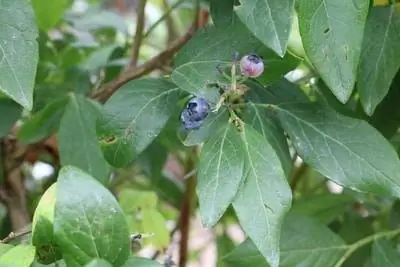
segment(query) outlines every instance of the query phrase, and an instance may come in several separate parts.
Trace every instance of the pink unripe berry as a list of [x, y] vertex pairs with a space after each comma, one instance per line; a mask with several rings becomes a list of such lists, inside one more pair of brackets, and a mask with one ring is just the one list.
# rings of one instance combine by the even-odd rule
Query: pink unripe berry
[[240, 61], [240, 67], [242, 75], [248, 77], [254, 78], [258, 77], [263, 73], [264, 69], [264, 64], [262, 60], [258, 55], [254, 54], [248, 54], [243, 57]]

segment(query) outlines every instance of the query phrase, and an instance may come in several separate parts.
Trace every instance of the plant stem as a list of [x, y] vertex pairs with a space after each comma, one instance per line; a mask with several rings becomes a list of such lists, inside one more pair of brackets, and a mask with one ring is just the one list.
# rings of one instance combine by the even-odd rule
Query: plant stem
[[397, 230], [394, 230], [383, 232], [378, 233], [364, 238], [348, 246], [346, 252], [336, 264], [334, 267], [341, 267], [346, 260], [359, 248], [381, 238], [392, 238], [399, 234], [400, 234], [400, 229], [395, 229]]
[[140, 0], [137, 12], [137, 19], [136, 30], [134, 40], [132, 47], [132, 52], [130, 66], [135, 66], [136, 68], [139, 55], [141, 45], [143, 38], [143, 32], [145, 21], [145, 9], [147, 1], [148, 0]]
[[165, 12], [155, 23], [150, 26], [150, 27], [143, 36], [143, 39], [146, 39], [157, 26], [169, 17], [169, 15], [185, 1], [186, 0], [180, 0], [175, 3], [168, 9]]
[[11, 232], [8, 236], [1, 240], [0, 239], [0, 243], [7, 243], [15, 239], [23, 236], [28, 234], [32, 232], [32, 230], [28, 227], [25, 229], [23, 229], [19, 231], [13, 232]]
[[190, 229], [190, 221], [193, 205], [194, 197], [195, 195], [196, 177], [194, 173], [193, 176], [185, 181], [186, 187], [185, 195], [183, 201], [181, 208], [181, 211], [179, 223], [181, 237], [180, 241], [179, 252], [179, 267], [185, 267], [186, 265], [188, 253], [188, 245]]

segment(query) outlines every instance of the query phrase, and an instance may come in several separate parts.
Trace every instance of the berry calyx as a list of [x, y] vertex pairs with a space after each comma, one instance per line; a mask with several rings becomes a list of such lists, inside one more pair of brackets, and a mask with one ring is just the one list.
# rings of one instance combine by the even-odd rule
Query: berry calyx
[[240, 69], [243, 76], [254, 78], [258, 77], [263, 73], [264, 69], [264, 64], [262, 60], [258, 55], [253, 53], [254, 54], [249, 54], [244, 56], [240, 61]]

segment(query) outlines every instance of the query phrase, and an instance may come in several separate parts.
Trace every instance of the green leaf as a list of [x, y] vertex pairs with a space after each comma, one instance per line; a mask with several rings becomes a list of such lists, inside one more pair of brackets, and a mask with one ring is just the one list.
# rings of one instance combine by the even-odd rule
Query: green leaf
[[[11, 100], [6, 98], [0, 98], [0, 138], [6, 135], [21, 115], [22, 109], [18, 104]], [[1, 84], [1, 79], [0, 82]]]
[[47, 31], [56, 26], [61, 19], [63, 15], [69, 4], [69, 0], [59, 0], [55, 1], [49, 0], [31, 0], [32, 6], [35, 12], [36, 21], [39, 28], [44, 31]]
[[331, 222], [340, 215], [344, 213], [350, 206], [350, 204], [356, 202], [352, 196], [345, 194], [336, 195], [334, 194], [320, 194], [299, 198], [292, 206], [291, 211], [292, 211], [298, 214], [311, 216], [317, 219], [323, 223], [327, 224]]
[[398, 108], [400, 104], [400, 71], [398, 71], [391, 84], [390, 89], [388, 93], [385, 97], [383, 101], [379, 104], [375, 110], [374, 114], [368, 120], [370, 124], [378, 130], [388, 139], [392, 138], [395, 135], [400, 124], [400, 109]]
[[[137, 161], [140, 165], [146, 175], [150, 180], [152, 187], [156, 191], [158, 196], [163, 199], [166, 200], [175, 207], [179, 208], [181, 204], [181, 200], [183, 196], [183, 189], [177, 181], [168, 178], [163, 175], [163, 168], [167, 160], [168, 155], [168, 151], [165, 147], [161, 145], [159, 139], [149, 145], [146, 149], [140, 156]], [[175, 130], [175, 136], [176, 134], [176, 127]]]
[[276, 267], [279, 265], [279, 247], [281, 227], [284, 215], [290, 209], [292, 195], [283, 170], [278, 157], [272, 147], [263, 136], [249, 126], [244, 125], [242, 133], [243, 150], [242, 152], [245, 156], [244, 185], [243, 183], [234, 201], [233, 206], [239, 219], [241, 226], [271, 266]]
[[310, 100], [300, 88], [296, 85], [290, 82], [286, 78], [282, 78], [271, 85], [265, 88], [262, 84], [250, 80], [246, 82], [246, 85], [252, 89], [246, 94], [247, 100], [256, 103], [265, 103], [278, 105], [287, 102], [309, 102]]
[[37, 65], [38, 61], [38, 46], [36, 39], [38, 36], [38, 31], [35, 24], [33, 11], [29, 2], [25, 0], [0, 0], [0, 92], [4, 93], [25, 108], [31, 111], [33, 103], [33, 91]]
[[102, 68], [106, 66], [109, 61], [109, 60], [113, 53], [119, 47], [116, 43], [111, 45], [106, 46], [99, 48], [101, 49], [96, 50], [92, 53], [90, 55], [82, 64], [82, 68], [85, 70], [90, 71], [97, 71]]
[[93, 260], [88, 264], [84, 266], [86, 267], [112, 267], [112, 265], [108, 262], [102, 259], [95, 259]]
[[[333, 267], [335, 263], [339, 260], [344, 253], [347, 247], [342, 239], [332, 232], [324, 225], [310, 217], [301, 216], [290, 212], [285, 218], [282, 229], [281, 243], [280, 248], [281, 258], [281, 262], [279, 266], [286, 267], [311, 266], [316, 266]], [[260, 266], [268, 266], [264, 258], [259, 252], [253, 243], [248, 238], [224, 259], [228, 262], [234, 264], [235, 267]]]
[[58, 135], [60, 153], [60, 157], [62, 165], [73, 165], [87, 172], [100, 181], [107, 182], [110, 169], [102, 153], [97, 141], [96, 130], [96, 121], [100, 113], [94, 103], [80, 95], [71, 94], [70, 99], [60, 123], [60, 127]]
[[185, 46], [179, 53], [176, 58], [174, 64], [175, 67], [171, 75], [172, 80], [182, 89], [195, 95], [200, 95], [206, 98], [212, 103], [217, 102], [219, 98], [218, 89], [211, 85], [217, 81], [224, 83], [228, 81], [217, 70], [217, 65], [227, 70], [233, 61], [232, 55], [237, 51], [241, 57], [250, 52], [255, 52], [264, 58], [264, 63], [268, 69], [257, 79], [264, 84], [270, 84], [287, 73], [295, 68], [298, 63], [289, 53], [282, 59], [271, 50], [267, 49], [260, 41], [256, 39], [240, 21], [236, 20], [234, 24], [228, 27], [214, 28], [216, 27], [210, 27], [200, 30]]
[[82, 16], [75, 17], [71, 17], [67, 18], [73, 25], [76, 29], [84, 31], [93, 31], [103, 29], [110, 29], [121, 32], [121, 33], [126, 34], [128, 33], [128, 29], [127, 24], [123, 17], [115, 12], [101, 9], [98, 9], [91, 12], [87, 12]]
[[217, 132], [227, 124], [229, 119], [228, 114], [228, 110], [224, 108], [220, 108], [222, 109], [217, 113], [210, 113], [204, 121], [202, 125], [199, 129], [189, 130], [187, 135], [183, 143], [186, 146], [193, 146], [198, 145], [202, 143], [213, 133]]
[[215, 25], [218, 27], [225, 27], [230, 25], [233, 24], [234, 19], [235, 19], [234, 15], [233, 10], [234, 5], [237, 0], [211, 0], [210, 3], [210, 11], [212, 18], [214, 26]]
[[101, 258], [107, 260], [116, 267], [122, 266], [127, 259], [130, 253], [130, 244], [128, 228], [126, 223], [124, 214], [113, 195], [96, 180], [86, 173], [72, 166], [66, 166], [61, 169], [59, 175], [57, 185], [57, 197], [55, 210], [54, 231], [56, 241], [63, 253], [63, 257], [66, 261], [68, 266], [83, 265], [88, 263], [94, 258]]
[[258, 107], [250, 102], [246, 109], [244, 115], [243, 114], [244, 121], [250, 125], [264, 137], [271, 145], [279, 158], [286, 176], [287, 178], [290, 175], [292, 166], [292, 159], [289, 152], [289, 148], [283, 130], [276, 120], [276, 119], [271, 116], [271, 114], [267, 114], [266, 110]]
[[400, 256], [399, 252], [395, 249], [389, 241], [384, 239], [380, 239], [375, 241], [372, 248], [372, 265], [370, 266], [383, 267], [396, 267], [400, 261]]
[[261, 40], [264, 44], [274, 50], [278, 55], [282, 56], [285, 54], [292, 24], [294, 9], [294, 0], [255, 0], [251, 1], [241, 0], [241, 5], [235, 8], [236, 14], [257, 38]]
[[48, 188], [42, 196], [37, 206], [33, 217], [32, 228], [32, 243], [36, 248], [36, 253], [40, 262], [48, 264], [53, 262], [61, 258], [61, 253], [57, 247], [54, 237], [53, 225], [54, 221], [54, 212], [56, 200], [56, 182]]
[[8, 251], [13, 248], [14, 248], [14, 246], [7, 244], [0, 244], [0, 257]]
[[159, 134], [169, 119], [173, 114], [181, 95], [180, 89], [175, 85], [162, 79], [148, 78], [129, 82], [124, 85], [108, 100], [104, 106], [104, 112], [97, 124], [97, 134], [100, 140], [100, 145], [107, 160], [110, 164], [117, 167], [121, 167], [133, 161]]
[[136, 257], [132, 257], [122, 266], [125, 267], [162, 267], [164, 266], [160, 264], [155, 261], [153, 261], [148, 259]]
[[152, 236], [146, 238], [146, 242], [155, 246], [158, 250], [163, 250], [167, 248], [170, 242], [170, 235], [169, 231], [167, 227], [167, 223], [165, 219], [161, 213], [154, 209], [143, 209], [141, 212], [142, 228], [142, 232], [151, 234]]
[[227, 123], [225, 127], [221, 128], [219, 132], [212, 134], [210, 138], [206, 141], [201, 151], [198, 169], [197, 184], [196, 188], [199, 200], [200, 212], [202, 221], [205, 227], [210, 227], [217, 223], [233, 200], [243, 179], [244, 165], [243, 149], [241, 149], [241, 138], [237, 129], [231, 123]]
[[[351, 244], [356, 242], [366, 237], [374, 234], [375, 230], [374, 231], [373, 221], [369, 220], [364, 220], [366, 219], [353, 212], [347, 212], [342, 216], [341, 221], [341, 225], [340, 229], [338, 233], [341, 237], [347, 244]], [[365, 244], [364, 246], [360, 247], [347, 259], [343, 265], [343, 267], [364, 266], [363, 264], [367, 261], [371, 254], [371, 244]]]
[[385, 195], [400, 196], [400, 171], [399, 160], [395, 150], [380, 133], [364, 121], [340, 115], [332, 109], [315, 104], [287, 104], [279, 107], [276, 111], [283, 127], [289, 135], [296, 150], [301, 158], [312, 167], [328, 178], [344, 186], [355, 190], [375, 193], [379, 195]]
[[369, 115], [373, 114], [377, 106], [383, 99], [388, 92], [391, 83], [400, 67], [400, 50], [398, 49], [400, 44], [400, 14], [396, 13], [395, 8], [395, 4], [387, 7], [376, 7], [372, 8], [367, 19], [360, 63], [358, 74], [357, 88], [359, 92], [361, 101], [365, 111]]
[[361, 48], [364, 30], [364, 26], [369, 6], [369, 0], [335, 1], [337, 0], [300, 0], [296, 3], [299, 19], [299, 27], [305, 51], [308, 57], [321, 77], [339, 100], [343, 103], [347, 102], [353, 90], [356, 79], [358, 65], [361, 52]]
[[122, 209], [125, 213], [132, 213], [142, 209], [155, 209], [157, 204], [158, 200], [157, 194], [151, 191], [140, 191], [132, 189], [124, 188], [119, 193], [119, 202]]
[[0, 257], [0, 264], [1, 266], [24, 267], [30, 266], [30, 264], [34, 261], [35, 253], [35, 247], [31, 246], [23, 245], [19, 245], [9, 250], [4, 254]]
[[59, 127], [61, 119], [64, 113], [66, 107], [69, 101], [69, 97], [63, 97], [48, 104], [41, 110], [35, 114], [24, 123], [20, 129], [17, 136], [20, 141], [27, 144], [34, 143], [44, 139], [48, 137], [57, 131]]

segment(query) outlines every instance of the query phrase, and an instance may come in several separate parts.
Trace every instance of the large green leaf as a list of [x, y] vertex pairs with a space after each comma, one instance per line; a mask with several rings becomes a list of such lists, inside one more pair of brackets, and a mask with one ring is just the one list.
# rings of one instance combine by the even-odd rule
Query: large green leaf
[[59, 0], [55, 1], [51, 0], [32, 0], [31, 2], [34, 10], [37, 23], [38, 26], [41, 30], [46, 31], [56, 26], [62, 17], [65, 11], [68, 6], [69, 2], [68, 0]]
[[267, 114], [266, 110], [259, 107], [251, 103], [247, 107], [243, 116], [245, 121], [245, 122], [252, 126], [256, 130], [265, 137], [274, 149], [276, 153], [279, 158], [286, 176], [289, 177], [291, 171], [292, 165], [292, 159], [289, 152], [289, 148], [283, 130], [276, 120], [269, 114]]
[[19, 245], [9, 250], [4, 254], [0, 257], [0, 265], [3, 266], [21, 267], [25, 267], [30, 266], [30, 264], [34, 261], [35, 255], [35, 247], [31, 246], [23, 245]]
[[136, 257], [132, 257], [122, 266], [125, 267], [161, 267], [164, 266], [158, 263], [158, 262], [143, 258]]
[[100, 140], [100, 145], [107, 160], [110, 164], [117, 167], [121, 167], [133, 161], [159, 134], [169, 119], [174, 113], [182, 93], [179, 88], [175, 85], [162, 79], [147, 78], [130, 82], [121, 87], [106, 103], [104, 107], [104, 113], [100, 118], [97, 125], [97, 134]]
[[385, 195], [400, 196], [400, 170], [399, 161], [396, 152], [386, 139], [376, 130], [364, 121], [340, 115], [332, 109], [315, 104], [287, 104], [277, 108], [278, 116], [284, 129], [288, 133], [297, 152], [304, 161], [328, 178], [351, 189]]
[[[332, 267], [340, 258], [344, 253], [346, 249], [346, 245], [342, 239], [332, 232], [324, 225], [310, 217], [301, 216], [290, 212], [285, 218], [282, 228], [281, 245], [280, 243], [281, 262], [279, 266], [284, 267], [312, 267], [317, 266]], [[230, 263], [234, 264], [235, 267], [245, 267], [249, 266], [260, 267], [264, 267], [268, 265], [264, 258], [257, 249], [255, 245], [248, 239], [228, 255], [225, 260]]]
[[[150, 144], [146, 149], [140, 156], [137, 161], [143, 171], [150, 180], [152, 186], [159, 196], [170, 203], [177, 208], [179, 208], [181, 204], [181, 200], [183, 196], [183, 189], [180, 185], [180, 183], [175, 180], [167, 178], [163, 174], [163, 168], [167, 160], [168, 155], [168, 151], [165, 147], [160, 144], [159, 140], [157, 140]], [[176, 127], [174, 132], [176, 135]]]
[[293, 203], [291, 210], [292, 211], [302, 215], [308, 215], [313, 217], [326, 224], [330, 223], [330, 222], [350, 208], [350, 204], [355, 202], [354, 198], [350, 195], [346, 194], [319, 194], [315, 195], [303, 197]]
[[102, 68], [106, 66], [113, 53], [119, 47], [116, 43], [111, 45], [105, 46], [91, 53], [89, 57], [82, 64], [82, 68], [88, 71], [93, 72], [97, 71]]
[[241, 5], [235, 9], [237, 15], [256, 37], [262, 41], [266, 45], [275, 51], [278, 55], [282, 56], [285, 54], [292, 24], [294, 9], [294, 0], [255, 0], [251, 1], [241, 0]]
[[213, 24], [217, 26], [218, 27], [225, 27], [230, 25], [235, 22], [234, 21], [235, 17], [234, 18], [233, 8], [236, 0], [211, 0], [210, 3], [210, 11], [212, 18]]
[[241, 225], [247, 234], [271, 266], [276, 267], [279, 265], [279, 247], [281, 227], [284, 215], [290, 209], [292, 195], [283, 170], [278, 157], [272, 147], [262, 135], [249, 126], [245, 125], [242, 130], [242, 139], [243, 145], [242, 152], [245, 156], [244, 182], [239, 190], [233, 204], [235, 210]]
[[112, 265], [108, 262], [102, 259], [95, 259], [90, 262], [90, 263], [85, 265], [85, 267], [112, 267]]
[[107, 260], [116, 267], [122, 266], [127, 259], [130, 253], [130, 244], [128, 228], [126, 223], [124, 214], [113, 195], [96, 180], [86, 173], [72, 166], [67, 166], [62, 168], [59, 174], [57, 185], [57, 196], [55, 209], [54, 228], [55, 239], [63, 254], [63, 258], [67, 261], [67, 266], [80, 266], [88, 263], [94, 258], [101, 258]]
[[60, 123], [60, 127], [58, 137], [59, 141], [60, 157], [62, 165], [74, 165], [89, 173], [97, 179], [103, 182], [107, 181], [110, 169], [102, 153], [97, 141], [96, 130], [96, 121], [100, 113], [97, 107], [89, 100], [80, 95], [71, 94], [70, 99]]
[[282, 59], [271, 50], [267, 49], [260, 41], [256, 39], [240, 21], [236, 20], [231, 26], [218, 28], [212, 27], [208, 27], [198, 32], [185, 46], [179, 53], [174, 62], [175, 68], [171, 76], [172, 80], [185, 91], [208, 98], [212, 102], [216, 102], [219, 96], [218, 89], [209, 85], [218, 81], [227, 83], [227, 81], [217, 70], [218, 65], [228, 70], [233, 61], [232, 55], [236, 52], [241, 56], [251, 52], [255, 52], [262, 56], [267, 69], [258, 79], [264, 84], [270, 84], [295, 68], [299, 61], [289, 54]]
[[53, 227], [55, 206], [56, 200], [56, 183], [53, 183], [45, 192], [42, 196], [37, 206], [33, 217], [32, 228], [32, 237], [31, 239], [32, 243], [36, 248], [36, 252], [37, 258], [41, 263], [45, 263], [49, 264], [61, 258], [61, 254], [55, 242], [54, 235]]
[[160, 212], [154, 209], [143, 209], [141, 212], [141, 228], [143, 233], [152, 233], [152, 237], [146, 238], [146, 242], [153, 245], [156, 249], [162, 250], [167, 249], [170, 242], [170, 234], [168, 229], [166, 220]]
[[35, 22], [32, 8], [29, 2], [25, 0], [0, 0], [0, 90], [28, 110], [32, 109], [33, 101], [33, 91], [37, 65], [38, 61], [38, 45], [36, 41], [38, 34]]
[[372, 8], [367, 20], [358, 75], [357, 88], [360, 94], [360, 99], [366, 113], [371, 115], [377, 106], [383, 99], [387, 93], [392, 81], [400, 67], [400, 14], [395, 11], [395, 4], [388, 7], [376, 7]]
[[384, 239], [380, 239], [382, 240], [376, 240], [373, 245], [372, 249], [372, 253], [371, 266], [374, 267], [395, 267], [399, 265], [400, 261], [400, 256], [399, 252], [395, 249], [389, 241]]
[[216, 132], [221, 128], [227, 125], [229, 117], [228, 116], [228, 112], [226, 108], [221, 108], [218, 113], [210, 113], [204, 121], [202, 125], [199, 129], [189, 130], [183, 142], [184, 146], [193, 146], [198, 145], [202, 143], [212, 134]]
[[0, 256], [1, 256], [14, 247], [14, 246], [7, 244], [1, 243], [0, 246]]
[[309, 102], [310, 100], [300, 88], [296, 85], [290, 82], [286, 78], [282, 78], [270, 85], [271, 86], [265, 87], [260, 83], [250, 80], [245, 83], [250, 89], [245, 96], [248, 101], [256, 103], [265, 103], [278, 105], [287, 102]]
[[18, 139], [24, 143], [34, 143], [39, 141], [49, 136], [58, 130], [62, 116], [69, 101], [69, 98], [65, 96], [58, 99], [48, 104], [41, 110], [35, 114], [24, 123], [20, 129], [18, 133]]
[[231, 123], [227, 123], [225, 127], [221, 128], [219, 132], [213, 134], [205, 143], [202, 149], [198, 170], [198, 176], [197, 193], [199, 198], [200, 212], [203, 224], [208, 227], [213, 226], [221, 217], [233, 200], [238, 190], [243, 177], [244, 167], [244, 154], [241, 148], [241, 138], [237, 129]]
[[[344, 214], [341, 219], [341, 226], [338, 235], [348, 244], [352, 244], [359, 241], [367, 236], [371, 236], [375, 233], [374, 226], [373, 227], [374, 221], [368, 220], [351, 211]], [[347, 258], [342, 267], [364, 266], [371, 254], [372, 244], [366, 244], [363, 246], [358, 248], [351, 256]]]
[[356, 79], [358, 65], [360, 56], [364, 30], [364, 26], [369, 6], [369, 0], [356, 0], [348, 1], [326, 0], [300, 0], [296, 2], [299, 19], [299, 27], [305, 51], [308, 57], [321, 77], [339, 100], [343, 103], [347, 102], [352, 92]]
[[[0, 98], [0, 138], [6, 135], [21, 115], [22, 109], [18, 104], [11, 100], [6, 98]], [[0, 82], [1, 84], [1, 79]]]

